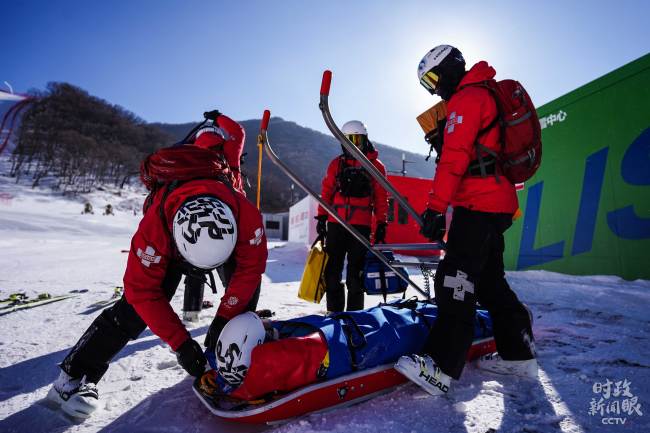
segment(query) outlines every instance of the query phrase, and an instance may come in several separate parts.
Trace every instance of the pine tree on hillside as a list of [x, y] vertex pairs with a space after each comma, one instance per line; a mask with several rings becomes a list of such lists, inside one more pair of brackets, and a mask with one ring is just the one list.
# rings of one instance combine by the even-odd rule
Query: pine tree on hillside
[[139, 163], [145, 155], [173, 140], [167, 133], [147, 124], [131, 112], [93, 96], [78, 87], [65, 83], [49, 83], [45, 92], [35, 94], [37, 99], [24, 114], [18, 136], [17, 145], [13, 152], [11, 174], [18, 181], [22, 178], [30, 178], [33, 187], [37, 187], [45, 176], [54, 176], [57, 180], [54, 186], [64, 191], [87, 192], [99, 185], [112, 184], [121, 188], [128, 183], [138, 172]]

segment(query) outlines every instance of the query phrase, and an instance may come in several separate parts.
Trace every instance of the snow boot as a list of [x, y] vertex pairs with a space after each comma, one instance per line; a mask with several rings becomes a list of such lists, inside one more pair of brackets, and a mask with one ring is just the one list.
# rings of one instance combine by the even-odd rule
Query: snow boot
[[421, 356], [413, 354], [414, 355], [401, 356], [393, 368], [399, 372], [433, 396], [446, 395], [449, 389], [451, 377], [442, 372], [442, 371], [428, 355]]
[[86, 381], [86, 377], [74, 379], [62, 370], [59, 376], [48, 393], [47, 398], [50, 401], [60, 406], [61, 410], [72, 417], [84, 419], [89, 417], [97, 408], [99, 404], [98, 399], [99, 398], [96, 384]]
[[505, 360], [496, 352], [479, 357], [476, 364], [478, 368], [500, 374], [513, 375], [531, 379], [536, 379], [538, 374], [538, 364], [535, 358], [527, 360]]

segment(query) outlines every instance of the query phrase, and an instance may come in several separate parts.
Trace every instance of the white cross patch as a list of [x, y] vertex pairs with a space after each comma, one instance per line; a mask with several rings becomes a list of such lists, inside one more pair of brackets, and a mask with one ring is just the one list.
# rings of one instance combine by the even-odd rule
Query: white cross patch
[[467, 274], [459, 270], [458, 270], [455, 278], [447, 275], [445, 276], [443, 286], [454, 290], [453, 296], [454, 300], [465, 301], [465, 293], [469, 293], [474, 294], [474, 284], [467, 279]]
[[464, 123], [463, 122], [463, 116], [457, 116], [456, 112], [452, 112], [449, 116], [446, 125], [447, 130], [447, 134], [450, 134], [454, 132], [455, 128], [456, 125]]
[[249, 240], [250, 245], [260, 245], [262, 240], [263, 233], [263, 229], [261, 228], [257, 228], [254, 233], [255, 237], [254, 238]]
[[157, 256], [154, 248], [150, 246], [147, 246], [144, 253], [139, 247], [137, 251], [137, 256], [141, 259], [141, 263], [146, 267], [150, 267], [151, 264], [158, 264], [161, 260], [161, 256]]

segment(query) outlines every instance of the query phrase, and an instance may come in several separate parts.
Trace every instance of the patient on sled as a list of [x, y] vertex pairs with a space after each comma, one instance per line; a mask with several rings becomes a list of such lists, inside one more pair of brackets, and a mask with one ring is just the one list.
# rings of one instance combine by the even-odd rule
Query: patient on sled
[[[203, 393], [218, 398], [227, 398], [251, 401], [289, 392], [315, 382], [329, 380], [351, 373], [394, 362], [402, 355], [419, 352], [424, 344], [437, 315], [437, 308], [434, 304], [414, 299], [395, 301], [365, 310], [340, 313], [327, 316], [312, 315], [284, 321], [261, 320], [254, 312], [247, 312], [232, 319], [224, 328], [219, 337], [215, 352], [206, 353], [211, 369], [200, 378], [199, 387]], [[475, 341], [493, 337], [491, 319], [486, 311], [477, 310], [475, 324]]]

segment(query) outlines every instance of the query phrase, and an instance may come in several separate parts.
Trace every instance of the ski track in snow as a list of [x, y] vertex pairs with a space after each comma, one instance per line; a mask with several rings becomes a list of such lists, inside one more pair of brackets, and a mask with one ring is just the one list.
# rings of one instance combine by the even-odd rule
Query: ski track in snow
[[[499, 432], [650, 432], [650, 337], [650, 281], [627, 281], [611, 276], [578, 277], [541, 271], [511, 272], [507, 276], [514, 290], [532, 308], [541, 373], [537, 382], [481, 372], [469, 364], [447, 398], [424, 398], [414, 385], [406, 385], [365, 403], [272, 426], [232, 424], [213, 417], [192, 394], [191, 381], [176, 363], [174, 353], [148, 330], [119, 353], [99, 386], [101, 399], [100, 411], [81, 424], [48, 407], [43, 400], [51, 383], [59, 374], [56, 366], [99, 312], [90, 307], [91, 303], [111, 297], [113, 287], [121, 283], [130, 239], [140, 219], [130, 209], [144, 198], [141, 191], [133, 190], [120, 197], [102, 191], [84, 196], [95, 205], [95, 215], [80, 215], [83, 200], [66, 199], [44, 190], [32, 190], [16, 184], [10, 179], [0, 176], [0, 298], [21, 290], [31, 296], [46, 291], [56, 296], [77, 288], [89, 290], [74, 298], [0, 317], [0, 432], [276, 432], [280, 433], [335, 432], [375, 433], [380, 432], [486, 432], [493, 428]], [[307, 247], [272, 241], [259, 307], [272, 309], [280, 319], [322, 312], [325, 306], [302, 302], [296, 295]], [[624, 426], [603, 426], [600, 416], [589, 415], [593, 384], [607, 379], [631, 381], [631, 391], [637, 397], [644, 415], [613, 415], [627, 418]], [[201, 342], [215, 309], [203, 310], [199, 323], [189, 325], [193, 336]], [[101, 216], [101, 209], [109, 201], [116, 207], [115, 216]], [[172, 301], [176, 311], [181, 311], [182, 287]], [[380, 297], [366, 298], [366, 308], [380, 301]], [[422, 284], [422, 277], [415, 276], [414, 280]]]

